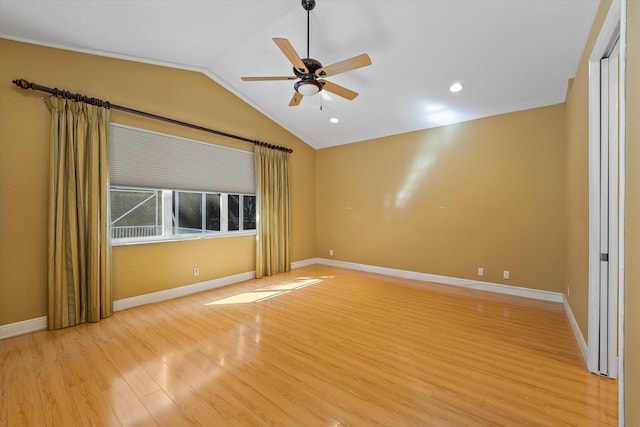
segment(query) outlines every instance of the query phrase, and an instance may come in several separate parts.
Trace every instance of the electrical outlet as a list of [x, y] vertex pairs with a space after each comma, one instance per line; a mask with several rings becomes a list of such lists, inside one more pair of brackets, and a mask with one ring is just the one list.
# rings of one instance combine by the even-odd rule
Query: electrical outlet
[[477, 275], [479, 276], [483, 276], [484, 274], [484, 269], [483, 267], [479, 267], [477, 270]]
[[199, 276], [199, 267], [198, 269], [197, 267], [193, 269], [193, 276], [195, 277]]
[[329, 251], [329, 255], [332, 256], [334, 255], [334, 253], [333, 249], [330, 249]]
[[503, 278], [505, 279], [509, 279], [510, 277], [510, 271], [506, 270], [504, 270], [503, 273]]
[[568, 286], [567, 289], [567, 296], [570, 296], [570, 286]]

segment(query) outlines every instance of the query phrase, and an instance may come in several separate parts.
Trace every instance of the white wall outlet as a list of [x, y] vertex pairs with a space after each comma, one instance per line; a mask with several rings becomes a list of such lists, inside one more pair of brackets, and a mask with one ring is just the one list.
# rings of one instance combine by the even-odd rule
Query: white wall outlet
[[479, 276], [483, 276], [484, 274], [484, 269], [483, 267], [479, 267], [477, 270], [477, 275]]
[[503, 278], [505, 279], [509, 279], [510, 277], [510, 271], [506, 270], [504, 270], [503, 273]]
[[570, 296], [570, 286], [568, 286], [567, 289], [567, 296]]
[[199, 267], [198, 269], [197, 267], [193, 269], [193, 276], [195, 277], [199, 276]]
[[330, 249], [329, 251], [329, 255], [332, 256], [334, 255], [334, 253], [333, 249]]

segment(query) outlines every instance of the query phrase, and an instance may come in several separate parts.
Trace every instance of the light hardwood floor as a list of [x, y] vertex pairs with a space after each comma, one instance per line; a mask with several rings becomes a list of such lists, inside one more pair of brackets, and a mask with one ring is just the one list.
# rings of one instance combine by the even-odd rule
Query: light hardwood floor
[[119, 312], [102, 322], [51, 332], [39, 332], [0, 341], [0, 426], [88, 426], [92, 425], [155, 426], [201, 425], [206, 426], [417, 426], [472, 425], [617, 426], [617, 382], [587, 373], [561, 304], [544, 302], [315, 265], [284, 274]]

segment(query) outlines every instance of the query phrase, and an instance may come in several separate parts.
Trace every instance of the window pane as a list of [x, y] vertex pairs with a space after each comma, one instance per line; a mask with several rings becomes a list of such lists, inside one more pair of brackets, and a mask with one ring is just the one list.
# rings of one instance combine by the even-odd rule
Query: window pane
[[236, 194], [228, 194], [228, 230], [233, 231], [240, 230], [240, 195]]
[[162, 235], [161, 218], [161, 191], [114, 188], [110, 188], [111, 235], [113, 239], [144, 237]]
[[182, 192], [174, 192], [174, 204], [173, 209], [174, 221], [174, 225], [177, 225], [175, 232], [179, 234], [182, 233], [202, 232], [202, 193]]
[[211, 231], [220, 231], [220, 194], [206, 194], [206, 230]]
[[245, 195], [243, 198], [243, 230], [256, 230], [256, 196], [251, 196]]

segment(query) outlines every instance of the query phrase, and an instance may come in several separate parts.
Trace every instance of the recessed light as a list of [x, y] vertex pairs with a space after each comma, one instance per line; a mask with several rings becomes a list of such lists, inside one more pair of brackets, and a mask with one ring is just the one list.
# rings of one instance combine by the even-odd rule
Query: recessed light
[[330, 119], [330, 122], [334, 124], [335, 124], [339, 123], [339, 119], [334, 117]]
[[449, 90], [454, 93], [460, 92], [463, 88], [463, 86], [461, 83], [457, 82], [450, 86]]

